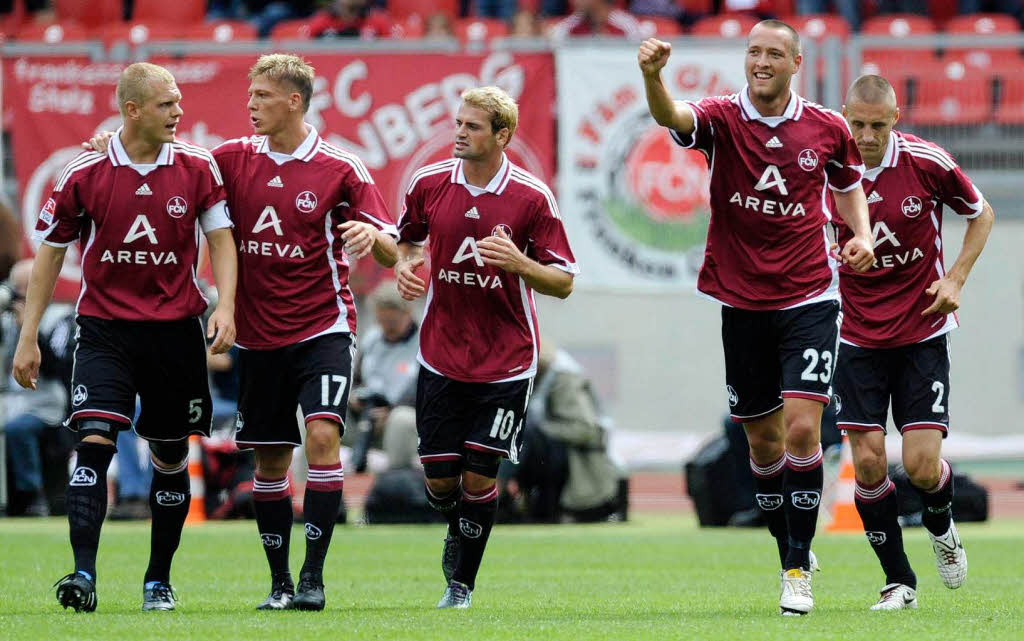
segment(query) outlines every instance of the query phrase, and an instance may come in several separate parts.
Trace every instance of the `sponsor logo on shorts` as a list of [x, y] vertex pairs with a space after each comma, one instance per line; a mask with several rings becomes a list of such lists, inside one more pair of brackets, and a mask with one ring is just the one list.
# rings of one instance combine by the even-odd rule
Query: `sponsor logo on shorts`
[[283, 543], [282, 537], [277, 534], [265, 533], [260, 535], [262, 543], [266, 548], [273, 549], [277, 549], [281, 547]]
[[74, 388], [72, 401], [74, 406], [79, 406], [87, 400], [88, 396], [87, 390], [84, 385], [78, 385]]
[[735, 390], [731, 385], [727, 385], [726, 388], [728, 396], [728, 402], [730, 407], [735, 407], [738, 403], [738, 395]]
[[83, 487], [96, 485], [97, 481], [97, 474], [93, 469], [86, 467], [76, 467], [69, 484], [73, 486]]
[[834, 394], [833, 397], [835, 406], [835, 410], [838, 415], [842, 410], [842, 400], [839, 394]]
[[307, 539], [312, 540], [318, 540], [322, 535], [321, 529], [314, 525], [310, 523], [305, 523], [305, 532]]
[[317, 205], [317, 197], [312, 191], [302, 191], [297, 197], [295, 203], [297, 209], [303, 213], [310, 213], [314, 211]]
[[923, 204], [920, 198], [916, 196], [908, 196], [901, 202], [901, 209], [904, 215], [910, 218], [915, 218], [923, 212]]
[[816, 491], [798, 491], [793, 493], [791, 498], [793, 506], [798, 509], [807, 510], [811, 510], [817, 507], [820, 501], [820, 492]]
[[238, 432], [242, 430], [244, 426], [244, 419], [241, 411], [236, 411], [236, 418], [235, 431]]
[[167, 201], [166, 208], [168, 214], [173, 218], [181, 218], [188, 212], [188, 203], [182, 196], [174, 196]]
[[754, 495], [760, 508], [765, 511], [773, 511], [781, 507], [783, 503], [783, 498], [781, 494], [761, 494], [759, 493]]
[[876, 546], [884, 544], [887, 540], [887, 536], [885, 532], [879, 531], [866, 531], [865, 534], [868, 540], [871, 545]]
[[482, 527], [475, 523], [464, 518], [460, 518], [459, 523], [460, 532], [465, 536], [469, 538], [479, 538], [482, 533]]
[[185, 502], [185, 494], [181, 492], [165, 491], [158, 491], [155, 496], [158, 504], [164, 506], [170, 506], [179, 505]]
[[813, 150], [808, 148], [801, 151], [798, 157], [798, 163], [801, 169], [809, 172], [814, 170], [818, 165], [819, 160], [817, 154]]

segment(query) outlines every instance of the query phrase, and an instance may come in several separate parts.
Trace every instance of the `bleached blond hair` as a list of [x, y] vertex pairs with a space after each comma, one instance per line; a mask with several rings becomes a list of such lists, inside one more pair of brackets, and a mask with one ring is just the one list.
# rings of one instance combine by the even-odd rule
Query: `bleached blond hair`
[[289, 54], [270, 54], [259, 57], [249, 72], [248, 77], [250, 81], [259, 76], [264, 76], [278, 83], [287, 83], [299, 92], [303, 103], [303, 112], [308, 111], [312, 95], [315, 76], [315, 69], [305, 60], [297, 56]]
[[176, 80], [171, 73], [163, 67], [149, 63], [142, 62], [132, 64], [123, 70], [119, 79], [116, 90], [116, 96], [121, 116], [126, 116], [126, 104], [131, 101], [141, 107], [154, 93], [152, 84], [159, 82], [174, 84]]
[[466, 90], [461, 95], [463, 102], [468, 105], [489, 113], [493, 132], [497, 132], [504, 128], [509, 129], [509, 142], [516, 129], [518, 121], [518, 105], [504, 90], [496, 86], [486, 86]]

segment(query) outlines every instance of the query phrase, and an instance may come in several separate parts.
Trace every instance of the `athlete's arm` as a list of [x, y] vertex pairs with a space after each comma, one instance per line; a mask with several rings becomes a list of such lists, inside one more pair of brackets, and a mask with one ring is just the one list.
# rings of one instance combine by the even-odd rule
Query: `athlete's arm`
[[552, 265], [543, 265], [522, 253], [499, 227], [497, 235], [489, 236], [476, 244], [485, 264], [499, 267], [510, 273], [519, 275], [530, 288], [539, 293], [564, 299], [570, 295], [573, 289], [574, 276]]
[[841, 259], [858, 272], [866, 272], [874, 263], [873, 243], [870, 226], [867, 203], [862, 187], [858, 185], [846, 192], [832, 191], [838, 212], [855, 236], [841, 249]]
[[398, 291], [403, 298], [410, 301], [425, 294], [426, 290], [426, 283], [415, 274], [416, 270], [424, 264], [423, 247], [409, 242], [401, 242], [397, 244], [398, 259], [394, 269]]
[[207, 337], [214, 339], [210, 347], [211, 354], [221, 354], [227, 352], [234, 343], [236, 332], [234, 317], [238, 267], [236, 250], [231, 229], [226, 227], [212, 230], [206, 234], [210, 249], [214, 280], [217, 287], [218, 297], [217, 307], [211, 315], [208, 322]]
[[671, 52], [671, 44], [650, 37], [641, 44], [638, 54], [638, 61], [644, 80], [646, 95], [650, 113], [658, 124], [686, 135], [692, 135], [697, 127], [692, 110], [682, 102], [673, 100], [661, 77], [661, 71], [667, 62]]
[[948, 314], [960, 308], [960, 293], [977, 259], [981, 254], [994, 223], [994, 212], [989, 203], [984, 200], [981, 214], [974, 218], [968, 219], [968, 225], [961, 250], [954, 264], [944, 277], [933, 282], [926, 291], [927, 294], [936, 296], [935, 301], [921, 315], [928, 315], [933, 313]]
[[23, 323], [12, 367], [12, 373], [16, 381], [24, 388], [36, 389], [41, 357], [38, 345], [38, 332], [40, 320], [52, 297], [56, 282], [62, 267], [67, 248], [41, 244], [34, 260], [32, 272], [26, 295]]
[[393, 237], [383, 232], [371, 224], [359, 221], [347, 221], [337, 227], [343, 232], [341, 237], [345, 242], [345, 251], [356, 260], [371, 253], [376, 261], [384, 267], [393, 267], [398, 257], [396, 243]]

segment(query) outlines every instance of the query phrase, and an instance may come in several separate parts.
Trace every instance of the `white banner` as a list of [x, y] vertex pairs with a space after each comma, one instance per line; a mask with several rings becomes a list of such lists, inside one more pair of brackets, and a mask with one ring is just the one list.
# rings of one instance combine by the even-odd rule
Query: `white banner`
[[[577, 283], [579, 288], [628, 291], [693, 290], [702, 258], [709, 216], [708, 167], [702, 153], [686, 150], [673, 143], [667, 130], [656, 125], [649, 114], [635, 47], [580, 47], [563, 47], [556, 52], [556, 66], [559, 124], [559, 203], [582, 274]], [[744, 84], [743, 49], [692, 46], [675, 48], [662, 76], [675, 99], [694, 99], [737, 92]]]

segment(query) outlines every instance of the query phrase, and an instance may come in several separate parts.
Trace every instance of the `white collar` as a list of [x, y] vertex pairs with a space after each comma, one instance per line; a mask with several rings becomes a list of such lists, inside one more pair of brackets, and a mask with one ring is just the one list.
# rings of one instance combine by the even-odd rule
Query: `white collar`
[[172, 143], [163, 143], [159, 152], [155, 163], [133, 163], [122, 143], [120, 137], [123, 130], [123, 126], [116, 131], [114, 136], [110, 140], [107, 151], [108, 160], [115, 166], [123, 166], [160, 165], [169, 165], [173, 164], [174, 158], [174, 153]]
[[770, 126], [775, 127], [783, 121], [789, 119], [796, 121], [802, 116], [803, 107], [801, 98], [790, 89], [790, 98], [785, 110], [780, 116], [762, 116], [751, 101], [748, 94], [749, 86], [745, 84], [739, 95], [739, 100], [742, 112], [746, 119], [751, 120], [758, 120]]
[[481, 193], [488, 192], [493, 194], [500, 195], [509, 181], [511, 170], [511, 164], [504, 152], [502, 154], [502, 163], [494, 176], [486, 187], [480, 188], [469, 184], [466, 179], [463, 168], [463, 160], [458, 160], [453, 168], [450, 181], [455, 184], [460, 184], [477, 191]]
[[308, 123], [305, 123], [310, 130], [308, 134], [301, 144], [290, 154], [282, 152], [272, 152], [269, 146], [269, 136], [263, 136], [256, 149], [256, 153], [275, 154], [279, 154], [283, 156], [290, 156], [303, 162], [307, 162], [313, 158], [319, 149], [319, 136], [316, 128]]
[[886, 150], [880, 163], [877, 167], [866, 170], [864, 174], [864, 178], [873, 181], [877, 179], [879, 174], [885, 169], [896, 167], [898, 162], [900, 140], [896, 135], [895, 131], [890, 130]]

